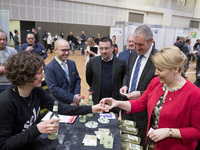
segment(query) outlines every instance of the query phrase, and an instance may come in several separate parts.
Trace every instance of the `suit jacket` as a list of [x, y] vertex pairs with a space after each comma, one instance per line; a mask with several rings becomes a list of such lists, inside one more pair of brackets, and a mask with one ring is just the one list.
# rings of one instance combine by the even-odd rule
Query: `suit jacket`
[[129, 49], [122, 52], [119, 53], [118, 57], [123, 59], [126, 60], [126, 64], [128, 67], [128, 62], [130, 54], [130, 50]]
[[[157, 51], [156, 49], [152, 48], [151, 54], [147, 61], [140, 78], [138, 84], [137, 91], [140, 91], [142, 95], [143, 94], [150, 82], [155, 76], [155, 68], [154, 64], [151, 59], [151, 55], [154, 55]], [[133, 50], [130, 55], [129, 60], [128, 69], [123, 81], [123, 86], [125, 86], [129, 87], [129, 84], [131, 79], [131, 75], [133, 67], [136, 62], [137, 57], [138, 55], [136, 51], [137, 50]], [[146, 130], [147, 123], [148, 121], [147, 112], [145, 109], [145, 111], [132, 114], [131, 113], [132, 119], [133, 117], [135, 122], [136, 120], [136, 127], [143, 130]]]
[[69, 104], [72, 103], [73, 99], [75, 94], [80, 94], [80, 82], [81, 80], [74, 61], [70, 60], [67, 60], [68, 64], [69, 71], [69, 75], [70, 83], [68, 80], [66, 75], [64, 71], [58, 62], [54, 58], [50, 63], [45, 66], [44, 71], [46, 77], [45, 78], [46, 83], [50, 91], [51, 96], [56, 100], [57, 100], [60, 102]]
[[[98, 104], [100, 100], [100, 96], [101, 82], [104, 82], [102, 81], [101, 80], [101, 68], [102, 60], [101, 56], [95, 56], [97, 57], [92, 57], [88, 63], [87, 62], [86, 71], [86, 80], [91, 89], [90, 89], [93, 93], [93, 98], [94, 104]], [[121, 96], [119, 92], [120, 87], [121, 88], [124, 76], [126, 72], [126, 65], [125, 60], [123, 60], [117, 57], [113, 56], [112, 76], [112, 81], [111, 85], [112, 95], [113, 98], [117, 99], [121, 98]]]
[[[176, 91], [169, 91], [167, 95], [159, 117], [159, 124], [158, 128], [175, 128], [180, 129], [181, 139], [173, 138], [166, 138], [156, 143], [156, 149], [161, 150], [194, 150], [197, 144], [196, 140], [200, 140], [200, 122], [199, 124], [200, 116], [200, 89], [190, 82], [187, 79], [185, 85], [180, 89]], [[148, 112], [148, 124], [147, 131], [151, 126], [151, 116], [156, 105], [158, 101], [164, 92], [162, 88], [163, 84], [160, 82], [158, 77], [154, 77], [148, 87], [142, 96], [136, 100], [130, 101], [131, 105], [131, 111], [128, 113], [133, 113], [137, 112], [142, 111], [147, 108]]]

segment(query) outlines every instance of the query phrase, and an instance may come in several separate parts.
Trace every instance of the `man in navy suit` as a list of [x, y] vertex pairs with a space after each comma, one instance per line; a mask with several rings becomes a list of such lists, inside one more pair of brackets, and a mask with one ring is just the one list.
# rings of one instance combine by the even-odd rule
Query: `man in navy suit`
[[128, 67], [128, 62], [131, 51], [135, 48], [134, 47], [133, 35], [130, 34], [128, 37], [127, 41], [128, 43], [128, 49], [124, 51], [119, 53], [118, 57], [123, 59], [126, 60], [126, 64]]
[[[132, 100], [139, 98], [144, 92], [149, 84], [153, 77], [155, 77], [155, 67], [151, 59], [151, 55], [154, 55], [157, 51], [153, 46], [153, 35], [151, 29], [147, 26], [143, 25], [136, 28], [133, 34], [134, 45], [136, 50], [133, 50], [130, 55], [128, 65], [128, 70], [124, 78], [123, 82], [123, 86], [120, 90], [120, 94], [127, 93], [129, 94], [126, 97], [127, 99]], [[127, 119], [132, 120], [136, 122], [136, 129], [137, 127], [139, 131], [137, 136], [141, 137], [141, 144], [143, 147], [143, 149], [146, 149], [145, 141], [146, 139], [146, 131], [148, 119], [147, 111], [145, 109], [145, 111], [137, 113], [130, 114], [126, 114], [126, 112], [122, 112], [122, 119]], [[132, 92], [132, 86], [133, 84], [132, 79], [133, 79], [135, 75], [136, 65], [140, 55], [142, 55], [141, 63], [138, 74], [135, 91], [134, 89]]]
[[65, 103], [74, 105], [78, 105], [81, 99], [80, 96], [80, 82], [81, 80], [74, 61], [68, 59], [69, 53], [70, 55], [70, 47], [68, 42], [64, 39], [58, 39], [55, 43], [55, 52], [56, 56], [55, 57], [49, 64], [45, 66], [44, 70], [45, 76], [46, 74], [45, 80], [48, 87], [50, 91], [51, 96], [56, 100], [57, 100], [62, 103]]

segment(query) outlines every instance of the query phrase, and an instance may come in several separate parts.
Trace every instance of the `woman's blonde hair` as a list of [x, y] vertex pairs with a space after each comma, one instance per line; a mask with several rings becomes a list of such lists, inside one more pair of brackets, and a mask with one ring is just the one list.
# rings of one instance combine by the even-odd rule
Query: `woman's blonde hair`
[[179, 67], [179, 72], [183, 73], [184, 71], [184, 66], [185, 66], [187, 62], [187, 58], [185, 54], [177, 47], [176, 46], [172, 46], [170, 47], [166, 47], [157, 52], [153, 57], [152, 55], [152, 58], [154, 62], [155, 66], [159, 66], [159, 67], [167, 69], [171, 69], [175, 67]]
[[94, 40], [92, 39], [94, 38], [88, 38], [87, 41], [87, 43], [91, 43], [92, 46], [95, 46], [96, 44]]

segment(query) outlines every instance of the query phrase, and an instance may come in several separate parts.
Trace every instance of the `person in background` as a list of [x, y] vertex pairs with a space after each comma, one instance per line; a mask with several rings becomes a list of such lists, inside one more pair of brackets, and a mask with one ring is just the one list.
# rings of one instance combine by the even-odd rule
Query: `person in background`
[[[13, 85], [6, 90], [0, 94], [0, 131], [0, 150], [11, 149], [22, 149], [26, 150], [31, 149], [35, 146], [34, 143], [39, 135], [43, 133], [52, 133], [58, 130], [59, 125], [54, 123], [60, 121], [60, 119], [54, 119], [41, 122], [36, 122], [39, 115], [41, 109], [46, 108], [52, 111], [54, 103], [54, 99], [51, 98], [41, 87], [42, 80], [45, 76], [43, 72], [43, 66], [44, 62], [42, 57], [36, 54], [24, 51], [22, 51], [11, 57], [7, 61], [5, 65], [5, 74], [7, 78], [11, 81]], [[90, 112], [96, 113], [105, 110], [100, 105], [90, 106], [72, 106], [59, 103], [58, 108], [58, 113], [65, 115], [74, 115], [92, 113]]]
[[68, 59], [68, 58], [70, 54], [70, 47], [68, 42], [64, 39], [58, 39], [55, 43], [55, 52], [56, 56], [55, 57], [50, 63], [45, 66], [44, 71], [44, 72], [46, 76], [45, 80], [50, 92], [50, 94], [53, 98], [61, 103], [76, 105], [79, 105], [80, 99], [81, 101], [80, 92], [80, 84], [81, 80], [74, 61]]
[[[153, 46], [153, 34], [150, 28], [151, 27], [149, 27], [145, 25], [141, 25], [136, 28], [133, 34], [133, 39], [135, 48], [136, 49], [131, 52], [129, 59], [128, 68], [125, 76], [123, 80], [123, 85], [120, 90], [120, 94], [123, 96], [124, 92], [128, 96], [125, 96], [126, 100], [135, 99], [139, 98], [144, 92], [152, 79], [153, 78], [155, 77], [155, 67], [153, 63], [151, 58], [157, 51]], [[138, 136], [141, 137], [141, 144], [145, 150], [146, 144], [145, 145], [147, 121], [148, 122], [147, 110], [142, 111], [144, 112], [140, 112], [132, 114], [127, 114], [126, 112], [122, 111], [122, 119], [131, 120], [136, 122], [136, 128], [138, 128]]]
[[178, 36], [176, 41], [173, 45], [175, 46], [180, 40], [180, 37]]
[[194, 150], [197, 145], [197, 140], [200, 140], [200, 122], [199, 124], [200, 116], [200, 89], [192, 83], [186, 79], [181, 76], [181, 74], [184, 70], [184, 64], [187, 63], [187, 56], [176, 47], [174, 46], [164, 48], [157, 52], [152, 58], [154, 62], [156, 69], [155, 75], [158, 75], [151, 82], [148, 86], [147, 90], [143, 94], [143, 95], [136, 100], [132, 100], [124, 102], [115, 100], [111, 98], [106, 98], [101, 101], [103, 107], [106, 102], [111, 105], [110, 110], [114, 107], [119, 107], [123, 109], [129, 113], [134, 113], [142, 111], [146, 109], [148, 110], [148, 123], [147, 130], [148, 142], [148, 146], [152, 146], [155, 145], [155, 150]]
[[133, 40], [134, 38], [132, 34], [131, 33], [128, 37], [127, 41], [128, 43], [128, 49], [124, 51], [119, 53], [118, 57], [126, 60], [126, 65], [128, 66], [129, 57], [132, 50], [134, 50], [134, 41]]
[[73, 51], [73, 55], [75, 55], [74, 52], [74, 36], [72, 31], [70, 31], [69, 36], [68, 34], [67, 40], [70, 45], [71, 50]]
[[47, 40], [47, 47], [46, 51], [50, 50], [52, 54], [52, 45], [53, 39], [50, 32], [48, 32], [47, 35], [48, 35]]
[[[93, 99], [94, 104], [98, 104], [101, 99], [105, 97], [112, 97], [117, 99], [121, 98], [119, 91], [120, 87], [122, 86], [122, 82], [125, 74], [126, 72], [126, 64], [125, 60], [123, 60], [117, 57], [113, 56], [112, 41], [110, 38], [106, 37], [102, 37], [100, 40], [99, 45], [101, 56], [91, 57], [90, 61], [87, 63], [86, 70], [86, 80], [89, 86], [92, 93]], [[119, 114], [119, 109], [114, 109], [112, 110], [114, 113]]]
[[81, 38], [80, 36], [82, 50], [81, 55], [85, 55], [85, 43], [87, 39], [85, 32], [86, 31], [82, 31]]
[[44, 43], [44, 47], [47, 48], [47, 40], [48, 36], [46, 30], [43, 34], [42, 40]]
[[191, 45], [191, 39], [186, 39], [186, 46], [187, 46], [189, 51], [187, 56], [188, 60], [188, 64], [189, 66], [189, 62], [191, 59], [191, 52], [192, 54]]
[[14, 36], [14, 42], [15, 48], [19, 53], [19, 45], [20, 43], [19, 38], [19, 34], [18, 30], [14, 30], [15, 35]]
[[[99, 47], [94, 41], [92, 38], [88, 38], [87, 41], [87, 46], [85, 51], [86, 51], [87, 58], [86, 59], [86, 66], [87, 64], [90, 59], [90, 57], [97, 56], [101, 55], [100, 54]], [[90, 51], [90, 47], [97, 47], [97, 53], [96, 53], [92, 51]]]
[[14, 42], [14, 39], [13, 34], [10, 30], [10, 43], [12, 38]]
[[112, 40], [112, 45], [114, 49], [113, 51], [113, 55], [116, 56], [118, 53], [118, 45], [116, 43], [116, 37], [117, 36], [113, 35]]
[[99, 45], [100, 36], [99, 32], [96, 36], [95, 40], [94, 40], [97, 45]]
[[21, 51], [25, 50], [26, 51], [30, 51], [31, 53], [35, 53], [41, 56], [45, 59], [47, 58], [47, 54], [45, 49], [43, 45], [40, 43], [35, 43], [35, 38], [33, 33], [28, 33], [26, 38], [27, 42], [27, 43], [22, 44], [20, 50]]
[[39, 43], [39, 34], [34, 27], [33, 29], [32, 27], [32, 32], [34, 35], [35, 39], [35, 43]]
[[5, 74], [5, 70], [4, 65], [8, 58], [17, 53], [17, 51], [13, 48], [6, 46], [7, 41], [7, 37], [4, 31], [0, 30], [0, 93], [6, 89], [11, 86], [11, 82], [6, 78]]

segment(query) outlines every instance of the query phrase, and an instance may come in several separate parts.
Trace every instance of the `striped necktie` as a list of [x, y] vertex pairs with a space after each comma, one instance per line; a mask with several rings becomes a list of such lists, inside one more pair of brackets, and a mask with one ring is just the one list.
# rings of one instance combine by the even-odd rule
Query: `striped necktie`
[[139, 72], [140, 68], [143, 55], [139, 55], [139, 58], [138, 58], [134, 72], [134, 73], [132, 80], [130, 93], [131, 92], [136, 90], [136, 85]]
[[64, 69], [63, 69], [66, 75], [69, 82], [70, 82], [69, 77], [69, 71], [68, 66], [66, 61], [62, 63]]

